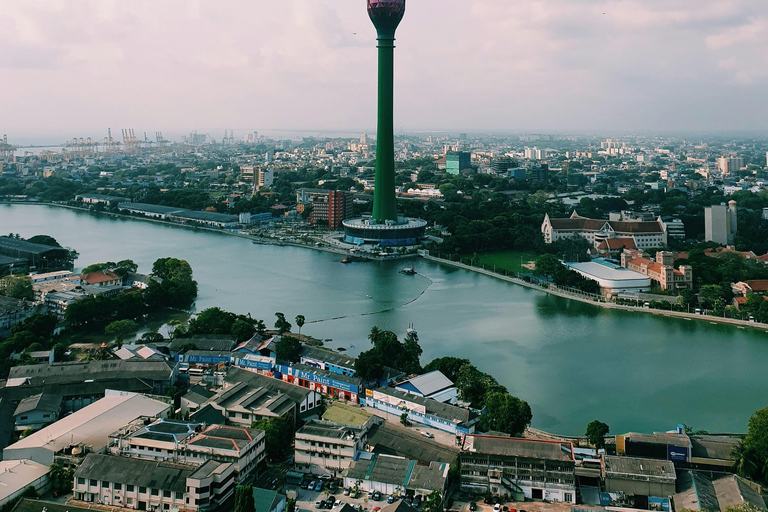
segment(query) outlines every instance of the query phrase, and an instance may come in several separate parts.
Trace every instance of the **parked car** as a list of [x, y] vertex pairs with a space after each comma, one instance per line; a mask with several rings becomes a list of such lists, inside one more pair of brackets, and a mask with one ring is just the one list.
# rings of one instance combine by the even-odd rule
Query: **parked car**
[[350, 493], [350, 497], [353, 498], [357, 498], [359, 493], [358, 489], [353, 488]]
[[309, 485], [309, 482], [306, 480], [302, 480], [301, 485], [300, 483], [300, 488], [303, 489], [307, 489]]
[[326, 480], [324, 481], [332, 480], [332, 476], [329, 474], [324, 474], [319, 477], [320, 480]]
[[374, 490], [369, 490], [367, 494], [368, 499], [373, 499], [375, 492]]
[[473, 512], [477, 510], [477, 505], [475, 502], [471, 502], [469, 506], [469, 510]]
[[343, 492], [343, 495], [346, 496], [350, 496], [351, 490], [351, 488], [345, 488]]
[[315, 502], [315, 507], [316, 509], [320, 509], [324, 508], [324, 504], [323, 500], [319, 500]]
[[319, 492], [323, 490], [323, 481], [317, 481], [315, 486], [314, 489], [315, 491]]
[[424, 500], [423, 499], [422, 495], [418, 494], [415, 494], [413, 498], [413, 505], [418, 508], [422, 502]]
[[421, 431], [421, 434], [425, 437], [430, 439], [434, 439], [434, 435], [430, 433], [425, 431]]
[[373, 497], [374, 501], [380, 501], [382, 498], [382, 496], [380, 492], [379, 491], [375, 491]]
[[331, 509], [336, 500], [334, 496], [329, 496], [326, 501], [325, 506], [326, 504], [326, 508]]
[[343, 504], [343, 503], [340, 499], [333, 504], [333, 508], [337, 508], [338, 507], [340, 508]]
[[389, 495], [387, 499], [387, 503], [390, 504], [394, 503], [395, 499], [394, 495]]
[[498, 502], [494, 507], [494, 512], [501, 512], [501, 506]]
[[490, 497], [485, 497], [484, 499], [484, 503], [487, 504], [493, 504], [493, 499]]
[[329, 483], [328, 487], [331, 492], [334, 493], [338, 490], [339, 486], [337, 481], [334, 480]]

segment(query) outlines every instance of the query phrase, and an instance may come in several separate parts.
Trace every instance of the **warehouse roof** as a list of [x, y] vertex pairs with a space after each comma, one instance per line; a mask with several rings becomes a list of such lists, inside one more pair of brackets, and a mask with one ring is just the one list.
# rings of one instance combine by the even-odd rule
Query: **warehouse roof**
[[410, 394], [387, 387], [379, 387], [375, 391], [409, 402], [424, 406], [427, 414], [459, 424], [469, 421], [477, 417], [477, 413], [468, 409], [444, 403], [439, 402], [433, 399]]
[[237, 341], [237, 337], [230, 335], [198, 335], [186, 338], [175, 338], [170, 347], [171, 352], [178, 352], [186, 345], [191, 344], [195, 346], [197, 351], [213, 351], [228, 352], [232, 350]]
[[185, 210], [174, 214], [175, 217], [182, 219], [197, 220], [209, 222], [218, 222], [225, 223], [238, 222], [239, 218], [238, 216], [213, 212]]
[[30, 460], [5, 460], [0, 462], [0, 503], [3, 503], [16, 493], [25, 489], [41, 478], [49, 472], [49, 467]]
[[469, 452], [474, 452], [486, 454], [550, 460], [565, 461], [569, 462], [574, 461], [573, 446], [571, 442], [548, 441], [516, 438], [473, 435], [468, 435], [465, 440], [461, 450]]
[[59, 395], [45, 393], [41, 393], [24, 399], [19, 403], [13, 415], [15, 416], [33, 411], [50, 412], [57, 413], [61, 407], [62, 397]]
[[70, 446], [83, 445], [92, 447], [95, 452], [107, 446], [110, 434], [138, 418], [158, 416], [170, 408], [168, 404], [151, 399], [144, 396], [131, 394], [120, 396], [107, 396], [37, 432], [30, 435], [7, 447], [2, 454], [5, 459], [13, 457], [13, 451], [34, 448], [43, 448], [55, 453]]
[[171, 378], [173, 367], [167, 361], [127, 360], [103, 360], [105, 361], [72, 362], [18, 366], [11, 368], [8, 379], [29, 378], [32, 385], [91, 381], [120, 378], [127, 379], [135, 377], [154, 380], [166, 380]]
[[378, 454], [361, 453], [360, 458], [352, 463], [348, 470], [347, 477], [353, 480], [377, 482], [413, 489], [424, 489], [442, 492], [447, 478], [448, 464], [432, 463], [428, 466], [418, 466], [416, 461], [409, 460], [404, 458]]
[[605, 469], [607, 477], [649, 480], [674, 482], [676, 478], [674, 464], [670, 461], [629, 457], [605, 456]]
[[195, 446], [231, 450], [241, 450], [260, 437], [264, 434], [262, 431], [236, 427], [214, 425], [191, 440], [188, 445]]
[[297, 403], [301, 403], [312, 391], [305, 388], [287, 383], [280, 380], [238, 368], [230, 368], [225, 378], [225, 382], [230, 384], [242, 382], [247, 383], [251, 386], [256, 387], [262, 387], [281, 392], [291, 398], [291, 400]]
[[404, 457], [424, 463], [437, 462], [452, 463], [456, 461], [459, 451], [456, 447], [442, 444], [413, 431], [387, 422], [383, 424], [373, 426], [368, 435], [367, 443], [374, 452]]
[[440, 391], [453, 387], [454, 387], [454, 383], [438, 370], [436, 370], [405, 381], [396, 385], [396, 387], [400, 388], [409, 384], [419, 393], [425, 396], [429, 396]]
[[106, 455], [94, 454], [89, 454], [75, 472], [75, 477], [80, 478], [102, 480], [106, 479], [112, 482], [128, 484], [166, 491], [184, 493], [186, 489], [186, 479], [196, 472], [196, 468], [187, 466]]
[[140, 212], [162, 214], [168, 214], [186, 211], [185, 209], [181, 208], [142, 203], [121, 203], [117, 205], [119, 209], [125, 209]]
[[3, 249], [13, 251], [19, 251], [26, 253], [40, 255], [50, 252], [55, 251], [57, 252], [62, 251], [66, 252], [67, 250], [63, 248], [41, 244], [34, 243], [19, 239], [13, 238], [6, 236], [0, 236], [0, 249]]
[[361, 433], [360, 429], [355, 428], [327, 421], [315, 420], [309, 420], [297, 433], [297, 435], [302, 435], [322, 437], [332, 439], [345, 439], [351, 436], [357, 437]]
[[319, 360], [327, 363], [346, 368], [353, 369], [355, 368], [356, 360], [355, 358], [344, 354], [326, 349], [305, 345], [302, 347], [301, 356], [303, 358], [310, 358]]

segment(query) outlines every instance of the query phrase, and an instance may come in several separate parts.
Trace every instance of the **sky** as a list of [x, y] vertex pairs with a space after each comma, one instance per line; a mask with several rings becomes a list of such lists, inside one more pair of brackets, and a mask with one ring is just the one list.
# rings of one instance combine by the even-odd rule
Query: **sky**
[[[41, 138], [104, 137], [109, 126], [118, 136], [121, 128], [133, 128], [137, 134], [206, 132], [219, 139], [225, 129], [234, 129], [238, 138], [247, 131], [291, 130], [324, 132], [374, 131], [376, 123], [376, 33], [367, 16], [364, 0], [3, 0], [0, 23], [0, 131], [15, 139]], [[397, 32], [395, 121], [397, 130], [555, 132], [768, 131], [768, 5], [762, 0], [407, 0], [406, 16]]]

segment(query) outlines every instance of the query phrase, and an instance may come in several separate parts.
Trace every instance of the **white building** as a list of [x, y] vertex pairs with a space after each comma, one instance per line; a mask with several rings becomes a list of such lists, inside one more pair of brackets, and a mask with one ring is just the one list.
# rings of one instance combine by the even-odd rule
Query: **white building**
[[23, 460], [8, 460], [0, 461], [0, 506], [4, 505], [9, 502], [21, 496], [29, 487], [33, 487], [39, 494], [43, 494], [47, 491], [49, 484], [49, 470], [48, 466], [29, 460], [21, 459]]
[[729, 245], [733, 243], [734, 236], [737, 232], [737, 202], [732, 200], [726, 205], [722, 204], [709, 207], [705, 207], [705, 240], [715, 242], [722, 245]]
[[593, 219], [581, 217], [574, 211], [570, 218], [551, 218], [546, 214], [541, 229], [546, 244], [550, 244], [560, 240], [570, 238], [576, 235], [586, 239], [594, 248], [606, 240], [612, 238], [632, 238], [637, 248], [642, 249], [661, 247], [666, 246], [668, 237], [666, 226], [660, 218], [652, 222], [621, 222], [609, 220]]
[[210, 461], [198, 467], [97, 454], [89, 454], [75, 472], [73, 494], [75, 501], [140, 510], [153, 511], [177, 509], [192, 511], [205, 510], [214, 510], [234, 492], [235, 482], [235, 473], [233, 464]]
[[457, 389], [453, 382], [449, 380], [446, 376], [436, 369], [435, 371], [407, 380], [395, 385], [395, 389], [417, 396], [428, 398], [445, 403], [456, 403], [457, 399]]
[[597, 260], [583, 263], [568, 263], [566, 266], [588, 279], [595, 281], [600, 285], [602, 295], [616, 295], [624, 293], [636, 293], [649, 291], [652, 285], [650, 277], [641, 273], [613, 264], [603, 260]]
[[125, 394], [118, 396], [107, 396], [37, 432], [30, 435], [3, 449], [3, 460], [11, 460], [30, 459], [47, 466], [53, 463], [55, 455], [77, 446], [84, 452], [103, 453], [110, 442], [110, 434], [141, 417], [164, 417], [171, 409], [170, 404], [151, 399], [138, 394]]
[[349, 467], [357, 452], [365, 449], [367, 436], [360, 428], [321, 420], [311, 420], [297, 431], [295, 438], [295, 464], [302, 467], [309, 473], [335, 473]]

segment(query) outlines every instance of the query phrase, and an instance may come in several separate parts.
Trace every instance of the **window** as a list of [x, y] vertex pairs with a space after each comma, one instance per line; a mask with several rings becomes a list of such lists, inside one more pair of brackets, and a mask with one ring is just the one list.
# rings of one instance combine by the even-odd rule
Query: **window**
[[127, 492], [134, 492], [134, 485], [130, 484], [127, 484]]
[[166, 491], [168, 490], [164, 491], [163, 492], [163, 497], [166, 498], [171, 498], [172, 495], [171, 491]]
[[140, 486], [139, 489], [139, 493], [143, 494], [147, 493], [147, 488], [142, 486]]
[[95, 487], [98, 485], [98, 481], [94, 479], [90, 479], [90, 486]]
[[163, 506], [163, 510], [170, 510], [170, 504], [166, 503], [164, 503]]
[[27, 420], [28, 418], [28, 416], [22, 416], [21, 415], [20, 420]]
[[567, 502], [572, 502], [573, 500], [572, 494], [570, 493], [565, 493], [564, 496], [564, 501]]
[[154, 496], [159, 496], [159, 490], [157, 489], [151, 489], [151, 495]]
[[105, 489], [109, 489], [110, 485], [110, 483], [106, 481], [102, 481], [102, 487]]
[[83, 478], [78, 478], [77, 480], [77, 484], [80, 485], [85, 485], [85, 479]]
[[120, 491], [122, 488], [122, 484], [120, 483], [114, 483], [113, 485], [113, 489], [117, 491]]
[[177, 500], [183, 500], [183, 493], [178, 492], [177, 491], [175, 496]]

